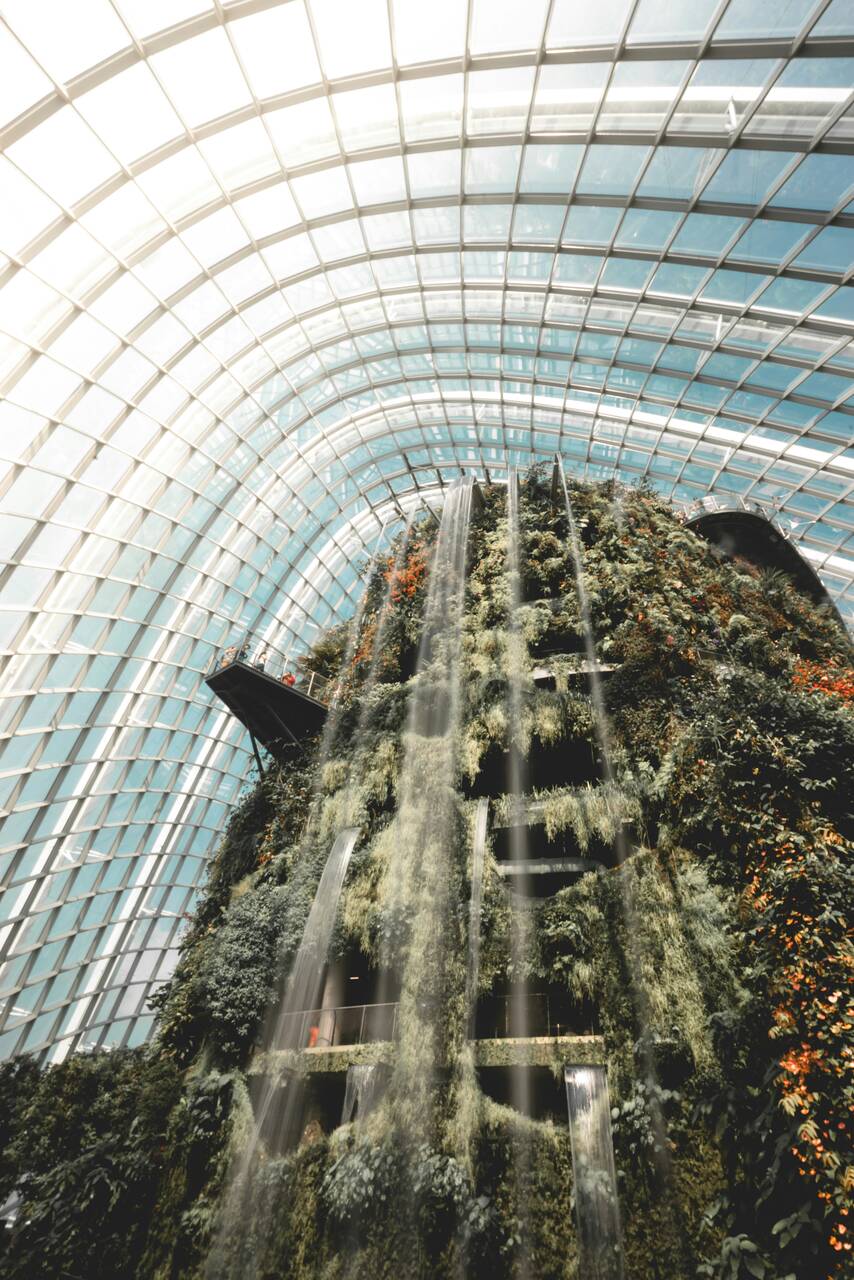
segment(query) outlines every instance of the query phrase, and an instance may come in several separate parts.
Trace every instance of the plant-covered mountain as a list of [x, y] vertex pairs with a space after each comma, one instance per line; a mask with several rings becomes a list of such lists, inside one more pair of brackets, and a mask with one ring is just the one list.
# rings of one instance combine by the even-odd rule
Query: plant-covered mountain
[[[569, 484], [579, 554], [548, 474], [533, 473], [520, 484], [517, 592], [512, 591], [507, 489], [486, 487], [470, 520], [462, 625], [453, 645], [433, 635], [431, 699], [447, 696], [454, 712], [437, 733], [412, 718], [425, 687], [423, 627], [437, 533], [431, 520], [415, 521], [373, 568], [356, 628], [330, 632], [309, 662], [338, 677], [340, 694], [322, 741], [272, 759], [230, 821], [175, 975], [158, 993], [159, 1033], [145, 1050], [77, 1056], [49, 1069], [21, 1059], [0, 1068], [1, 1196], [19, 1199], [4, 1239], [0, 1274], [17, 1280], [224, 1277], [517, 1277], [583, 1279], [574, 1208], [575, 1178], [566, 1114], [556, 1109], [566, 1052], [606, 1064], [627, 1278], [840, 1278], [851, 1261], [851, 880], [854, 689], [850, 644], [832, 615], [810, 604], [783, 578], [719, 557], [648, 490]], [[395, 1008], [393, 1037], [359, 1032], [359, 1063], [386, 1063], [385, 1089], [370, 1111], [339, 1124], [345, 1076], [317, 1044], [291, 1055], [264, 1053], [265, 1011], [281, 998], [331, 846], [343, 828], [359, 829], [336, 918], [329, 965], [370, 992], [371, 1001], [338, 992], [338, 1006]], [[295, 1139], [277, 1142], [263, 1132], [241, 1218], [227, 1220], [228, 1183], [247, 1143], [258, 1140], [258, 1080], [302, 1071], [308, 1055], [321, 1063]], [[498, 1023], [520, 990], [551, 1002], [537, 1080], [522, 1109], [509, 1077], [530, 1059]], [[545, 874], [513, 880], [512, 840], [522, 806]], [[580, 560], [604, 708], [592, 697], [576, 563]], [[480, 921], [473, 1009], [470, 918]], [[469, 908], [476, 874], [480, 911]]]

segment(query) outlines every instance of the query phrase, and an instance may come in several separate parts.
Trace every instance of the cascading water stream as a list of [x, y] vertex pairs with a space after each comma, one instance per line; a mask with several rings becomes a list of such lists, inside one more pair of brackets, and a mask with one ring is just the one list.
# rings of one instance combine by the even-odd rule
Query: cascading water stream
[[[610, 787], [616, 787], [613, 759], [611, 728], [603, 693], [588, 595], [585, 581], [581, 543], [561, 457], [556, 455], [564, 497], [580, 617], [589, 675], [594, 728], [600, 755], [603, 781]], [[646, 1030], [649, 1024], [648, 1001], [639, 980], [641, 960], [638, 950], [638, 911], [631, 888], [623, 874], [620, 878], [622, 911], [626, 929], [628, 971], [634, 1009], [641, 1032], [640, 1042], [641, 1068], [650, 1087], [647, 1091], [651, 1120], [656, 1137], [655, 1150], [659, 1173], [663, 1181], [669, 1180], [670, 1168], [665, 1120], [658, 1100], [657, 1075], [650, 1051]], [[629, 857], [630, 850], [622, 827], [618, 825], [616, 837], [618, 863], [622, 866]]]
[[489, 800], [482, 797], [478, 802], [475, 816], [472, 854], [471, 887], [469, 918], [469, 943], [466, 982], [466, 1006], [468, 1018], [468, 1039], [474, 1041], [476, 1034], [476, 1021], [480, 963], [481, 922], [483, 885], [483, 871], [489, 812]]
[[372, 1064], [356, 1064], [348, 1066], [345, 1090], [345, 1095], [340, 1123], [343, 1125], [362, 1120], [374, 1109], [381, 1097], [385, 1087], [388, 1069], [384, 1064], [374, 1063]]
[[[222, 1250], [240, 1228], [244, 1213], [251, 1207], [253, 1195], [253, 1177], [259, 1162], [262, 1145], [284, 1151], [298, 1141], [303, 1098], [302, 1079], [296, 1072], [286, 1075], [284, 1088], [275, 1074], [261, 1076], [261, 1088], [255, 1102], [253, 1131], [232, 1174], [219, 1235], [208, 1259], [206, 1274], [209, 1280], [218, 1280], [226, 1274], [245, 1280], [253, 1280], [257, 1272], [257, 1261], [253, 1248], [238, 1239], [230, 1262], [223, 1261]], [[268, 1047], [272, 1050], [297, 1050], [303, 1047], [302, 1034], [305, 1028], [305, 1011], [315, 1009], [321, 994], [326, 961], [344, 880], [360, 832], [355, 828], [349, 828], [339, 833], [334, 842], [316, 890], [303, 935], [287, 980]]]
[[[527, 746], [523, 732], [523, 686], [527, 665], [527, 650], [520, 628], [519, 613], [522, 603], [518, 472], [511, 467], [508, 477], [507, 506], [508, 523], [507, 544], [507, 565], [509, 594], [507, 703], [509, 748], [507, 771], [508, 830], [510, 859], [524, 869], [529, 857], [529, 834], [527, 822], [526, 796], [529, 788]], [[530, 876], [522, 869], [515, 879], [519, 898], [513, 912], [511, 944], [513, 975], [510, 1003], [510, 1028], [512, 1037], [529, 1037], [529, 1013], [528, 986], [524, 973], [528, 949], [529, 932], [526, 908], [530, 890]], [[528, 1112], [528, 1071], [521, 1069], [513, 1073], [519, 1111]]]
[[[305, 1020], [297, 1015], [316, 1007], [320, 997], [331, 932], [335, 922], [343, 882], [358, 835], [358, 828], [345, 828], [336, 837], [317, 883], [301, 940], [280, 1000], [269, 1007], [261, 1040], [263, 1049], [295, 1049]], [[208, 1280], [220, 1280], [225, 1274], [244, 1280], [254, 1280], [257, 1262], [251, 1247], [240, 1244], [227, 1261], [224, 1251], [229, 1247], [252, 1195], [253, 1181], [268, 1138], [277, 1149], [289, 1144], [301, 1108], [302, 1088], [298, 1077], [291, 1073], [282, 1087], [273, 1076], [262, 1077], [261, 1093], [256, 1097], [252, 1130], [240, 1153], [232, 1160], [220, 1220], [204, 1271]], [[317, 837], [323, 767], [330, 757], [341, 721], [343, 685], [340, 679], [335, 687], [321, 735], [306, 828], [295, 862], [298, 890], [311, 871], [303, 856]], [[348, 627], [342, 671], [348, 670], [353, 659], [365, 609], [367, 592], [362, 594]], [[371, 559], [367, 581], [371, 579], [388, 524], [383, 522]]]
[[417, 664], [415, 689], [409, 707], [409, 732], [420, 736], [446, 737], [455, 726], [458, 700], [460, 634], [465, 586], [468, 533], [472, 504], [473, 481], [463, 480], [452, 487], [445, 502], [432, 565]]
[[[398, 543], [393, 561], [386, 575], [386, 587], [379, 611], [377, 624], [373, 639], [369, 669], [359, 691], [359, 716], [355, 736], [356, 743], [360, 741], [371, 720], [371, 705], [369, 696], [377, 683], [380, 661], [382, 657], [386, 633], [392, 612], [391, 608], [393, 591], [409, 550], [415, 512], [411, 512], [407, 518], [403, 534]], [[373, 561], [367, 579], [370, 583], [374, 568]]]
[[[388, 1092], [391, 1115], [414, 1146], [432, 1136], [430, 1086], [442, 1049], [437, 1032], [443, 1010], [434, 988], [441, 983], [442, 946], [451, 912], [449, 854], [453, 844], [454, 737], [459, 713], [459, 660], [468, 532], [472, 504], [472, 484], [463, 480], [448, 492], [429, 568], [422, 628], [414, 680], [407, 709], [403, 757], [399, 774], [397, 814], [389, 830], [391, 841], [385, 896], [386, 928], [381, 941], [377, 1001], [382, 1005], [399, 997], [398, 1040], [394, 1067], [374, 1069], [370, 1086], [363, 1083], [368, 1067], [349, 1068], [342, 1124], [362, 1117]], [[375, 640], [369, 681], [375, 681], [386, 627], [390, 615], [391, 590], [406, 558], [410, 529], [388, 578], [388, 589]], [[372, 722], [371, 706], [363, 688], [357, 734], [365, 733]], [[361, 1227], [354, 1223], [350, 1230], [354, 1270], [345, 1272], [345, 1280], [355, 1275]], [[364, 1105], [359, 1099], [359, 1088], [368, 1088]]]
[[[510, 943], [512, 972], [510, 985], [509, 1020], [511, 1037], [521, 1040], [530, 1039], [530, 1013], [529, 984], [526, 971], [530, 948], [530, 876], [526, 869], [529, 858], [529, 834], [526, 799], [529, 788], [526, 735], [523, 730], [523, 687], [527, 672], [527, 649], [520, 625], [522, 598], [518, 471], [512, 466], [508, 473], [507, 506], [507, 567], [509, 598], [507, 711], [509, 748], [507, 772], [508, 836], [510, 859], [518, 868], [515, 894], [511, 895], [511, 920]], [[517, 1211], [524, 1222], [529, 1216], [528, 1189], [531, 1158], [530, 1141], [520, 1129], [514, 1143], [514, 1165]], [[532, 1115], [531, 1069], [517, 1056], [510, 1073], [510, 1095], [513, 1108], [523, 1116]], [[518, 1277], [523, 1280], [531, 1274], [527, 1253], [522, 1249], [518, 1261]]]
[[459, 714], [459, 682], [462, 614], [465, 591], [468, 533], [472, 504], [473, 481], [464, 478], [448, 491], [429, 572], [422, 633], [407, 714], [397, 813], [390, 834], [392, 842], [387, 876], [385, 917], [388, 924], [383, 968], [390, 972], [398, 963], [401, 981], [398, 1051], [392, 1085], [398, 1111], [413, 1138], [430, 1139], [434, 1121], [431, 1092], [437, 1065], [445, 1059], [444, 1006], [450, 950], [443, 944], [453, 926], [451, 850], [456, 842], [456, 736]]
[[565, 1076], [573, 1168], [580, 1265], [579, 1273], [583, 1280], [623, 1280], [620, 1216], [610, 1119], [610, 1109], [606, 1068], [599, 1066], [566, 1066]]
[[307, 1010], [316, 1010], [321, 993], [329, 946], [345, 877], [359, 833], [357, 828], [347, 828], [337, 836], [321, 876], [301, 941], [290, 972], [269, 1046], [270, 1050], [292, 1050], [302, 1048], [301, 1037], [302, 1023], [296, 1015]]

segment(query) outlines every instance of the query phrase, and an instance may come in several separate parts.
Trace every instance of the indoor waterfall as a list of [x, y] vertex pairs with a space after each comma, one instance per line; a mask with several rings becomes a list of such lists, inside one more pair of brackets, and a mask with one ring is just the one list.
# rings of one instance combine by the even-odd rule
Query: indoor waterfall
[[[601, 761], [602, 781], [611, 788], [616, 786], [610, 724], [604, 697], [591, 613], [584, 574], [582, 545], [571, 502], [562, 457], [556, 456], [563, 491], [578, 603], [593, 711], [593, 724]], [[660, 1176], [669, 1178], [669, 1165], [665, 1118], [658, 1099], [657, 1074], [646, 1031], [650, 1022], [647, 995], [639, 981], [641, 963], [637, 941], [639, 934], [636, 906], [632, 889], [624, 875], [620, 878], [622, 914], [626, 923], [628, 975], [634, 1009], [641, 1033], [638, 1042], [640, 1067], [648, 1085], [648, 1101], [651, 1122], [656, 1136], [654, 1148]], [[628, 859], [630, 851], [622, 825], [618, 825], [615, 839], [618, 864], [622, 866]]]
[[359, 833], [357, 828], [348, 828], [339, 833], [334, 842], [324, 869], [309, 913], [304, 932], [287, 981], [269, 1048], [273, 1050], [292, 1050], [302, 1048], [301, 1036], [304, 1020], [298, 1016], [303, 1012], [316, 1009], [320, 998], [331, 936], [338, 910], [340, 896], [347, 870]]
[[[212, 1280], [231, 1274], [238, 1280], [252, 1280], [257, 1272], [257, 1260], [251, 1243], [244, 1240], [240, 1233], [241, 1217], [253, 1201], [253, 1181], [264, 1146], [269, 1145], [277, 1153], [298, 1143], [303, 1100], [302, 1078], [295, 1072], [285, 1072], [283, 1081], [272, 1071], [261, 1077], [261, 1087], [254, 1101], [253, 1129], [230, 1176], [230, 1186], [223, 1209], [220, 1228], [208, 1259], [206, 1274]], [[303, 935], [288, 976], [266, 1048], [275, 1051], [296, 1051], [304, 1047], [305, 1013], [316, 1009], [321, 995], [328, 952], [347, 869], [359, 835], [357, 827], [342, 830], [333, 843], [310, 908]]]
[[[274, 1072], [260, 1077], [261, 1086], [253, 1101], [253, 1129], [229, 1174], [229, 1189], [224, 1202], [219, 1230], [208, 1259], [207, 1276], [212, 1280], [228, 1275], [238, 1280], [253, 1280], [258, 1268], [252, 1242], [230, 1239], [252, 1197], [254, 1179], [267, 1147], [275, 1154], [299, 1143], [299, 1126], [304, 1107], [303, 1081], [297, 1073], [285, 1071], [281, 1076]], [[357, 828], [344, 828], [336, 837], [320, 877], [297, 952], [284, 985], [281, 999], [269, 1009], [262, 1041], [263, 1051], [294, 1051], [302, 1048], [313, 1031], [306, 1016], [320, 1005], [329, 946], [347, 870], [359, 833]], [[357, 750], [370, 718], [369, 692], [377, 681], [381, 639], [395, 575], [405, 557], [412, 521], [410, 516], [398, 546], [381, 607], [380, 629], [367, 676], [362, 686], [358, 720], [354, 735]], [[343, 685], [338, 681], [320, 740], [311, 811], [315, 822], [319, 820], [319, 784], [324, 763], [331, 757], [341, 721]], [[347, 630], [342, 671], [349, 671], [355, 657], [367, 596], [364, 591]], [[383, 524], [365, 579], [371, 582], [387, 524]], [[307, 849], [314, 824], [310, 820], [304, 843]], [[372, 1089], [374, 1095], [379, 1086], [376, 1077]]]
[[[510, 860], [524, 868], [529, 856], [529, 837], [526, 802], [529, 785], [527, 758], [528, 742], [524, 733], [523, 712], [523, 685], [528, 667], [527, 650], [520, 626], [519, 616], [522, 600], [518, 472], [511, 467], [508, 478], [507, 501], [507, 566], [509, 598], [507, 652], [508, 665], [507, 708], [508, 724], [507, 789]], [[528, 985], [525, 974], [528, 945], [527, 909], [531, 878], [523, 870], [516, 879], [518, 895], [514, 904], [511, 941], [513, 974], [510, 999], [510, 1027], [512, 1036], [522, 1038], [529, 1037], [529, 1014]], [[527, 1070], [514, 1070], [514, 1097], [519, 1110], [527, 1114], [529, 1107]]]
[[386, 971], [398, 969], [401, 979], [400, 1036], [393, 1083], [396, 1100], [412, 1136], [430, 1137], [433, 1121], [432, 1089], [436, 1068], [446, 1055], [441, 1029], [448, 951], [441, 943], [453, 925], [451, 852], [456, 843], [455, 734], [459, 710], [459, 677], [462, 615], [466, 581], [466, 560], [473, 491], [472, 480], [464, 479], [448, 490], [429, 573], [416, 671], [407, 712], [397, 814], [389, 831], [390, 845]]
[[[510, 860], [519, 868], [515, 891], [508, 894], [511, 905], [511, 977], [509, 997], [510, 1036], [518, 1041], [530, 1038], [530, 994], [527, 973], [530, 945], [530, 876], [526, 868], [529, 857], [529, 831], [527, 823], [527, 796], [530, 781], [527, 761], [528, 743], [523, 716], [523, 695], [528, 666], [527, 647], [520, 627], [520, 610], [523, 602], [519, 510], [519, 476], [514, 466], [508, 472], [507, 504], [508, 650], [507, 716], [508, 720], [507, 793]], [[514, 1154], [517, 1212], [524, 1221], [529, 1215], [528, 1189], [531, 1160], [530, 1139], [521, 1127], [516, 1134]], [[531, 1074], [528, 1064], [517, 1059], [511, 1069], [511, 1102], [520, 1116], [532, 1115]], [[520, 1280], [530, 1276], [530, 1264], [522, 1250], [518, 1262]]]
[[599, 1066], [566, 1066], [565, 1076], [574, 1179], [574, 1189], [580, 1260], [579, 1274], [585, 1280], [622, 1280], [623, 1273], [619, 1206], [610, 1119], [610, 1109], [606, 1068]]
[[469, 918], [469, 940], [466, 981], [466, 1006], [468, 1022], [468, 1038], [473, 1041], [476, 1036], [476, 1021], [480, 963], [481, 922], [483, 886], [483, 868], [489, 816], [489, 800], [482, 797], [478, 802], [475, 816], [473, 837]]
[[387, 1082], [388, 1068], [379, 1062], [368, 1064], [351, 1064], [347, 1070], [345, 1093], [341, 1117], [341, 1125], [363, 1120], [375, 1107], [381, 1098]]

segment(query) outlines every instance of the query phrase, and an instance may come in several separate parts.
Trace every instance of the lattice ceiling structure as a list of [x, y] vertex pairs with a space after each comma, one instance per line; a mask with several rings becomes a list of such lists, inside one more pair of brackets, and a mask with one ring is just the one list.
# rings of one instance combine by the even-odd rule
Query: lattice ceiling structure
[[270, 0], [0, 0], [0, 582], [0, 847], [3, 870], [0, 1054], [141, 1041], [152, 1027], [145, 998], [174, 966], [177, 939], [251, 757], [241, 728], [216, 706], [201, 680], [216, 647], [246, 628], [292, 653], [353, 607], [364, 559], [408, 509], [435, 498], [463, 469], [491, 479], [559, 450], [573, 476], [646, 478], [680, 504], [708, 494], [759, 501], [777, 514], [847, 617], [854, 615], [854, 385], [854, 190], [854, 9], [849, 0]]

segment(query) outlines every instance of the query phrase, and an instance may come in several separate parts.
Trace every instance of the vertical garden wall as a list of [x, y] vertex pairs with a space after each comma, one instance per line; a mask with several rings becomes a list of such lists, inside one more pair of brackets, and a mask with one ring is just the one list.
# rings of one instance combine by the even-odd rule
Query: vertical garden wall
[[[411, 710], [427, 677], [419, 647], [437, 530], [427, 517], [410, 527], [370, 578], [357, 632], [329, 634], [309, 660], [340, 680], [340, 698], [321, 741], [273, 759], [230, 820], [174, 979], [158, 993], [159, 1033], [145, 1050], [75, 1057], [47, 1071], [24, 1059], [0, 1069], [1, 1197], [18, 1197], [0, 1263], [5, 1277], [385, 1277], [580, 1277], [567, 1117], [537, 1098], [522, 1116], [500, 1074], [534, 1058], [495, 1031], [487, 1015], [516, 989], [548, 994], [566, 1022], [536, 1050], [562, 1089], [561, 1038], [607, 1065], [627, 1277], [840, 1277], [850, 1259], [851, 1027], [845, 1009], [851, 978], [851, 771], [854, 755], [852, 652], [834, 617], [802, 598], [784, 578], [721, 558], [644, 489], [570, 486], [606, 721], [595, 722], [566, 512], [545, 472], [523, 478], [519, 501], [520, 597], [511, 620], [506, 488], [486, 487], [469, 523], [463, 620], [453, 648], [432, 648], [431, 698], [450, 698], [444, 733], [413, 725]], [[351, 826], [361, 832], [344, 885], [329, 959], [399, 1009], [393, 1047], [362, 1037], [360, 1063], [385, 1062], [388, 1084], [371, 1114], [340, 1126], [327, 1103], [306, 1113], [294, 1143], [261, 1142], [244, 1213], [227, 1222], [228, 1182], [253, 1131], [257, 1080], [301, 1069], [300, 1058], [261, 1053], [267, 1007], [279, 1000], [335, 835]], [[556, 873], [545, 894], [510, 893], [501, 844], [512, 817], [505, 767], [514, 752], [527, 762], [525, 805], [537, 814], [538, 840], [597, 866]], [[466, 985], [473, 844], [479, 800], [488, 795], [491, 809], [483, 866], [475, 1037], [489, 1055], [470, 1042]], [[526, 947], [513, 945], [521, 915]]]

